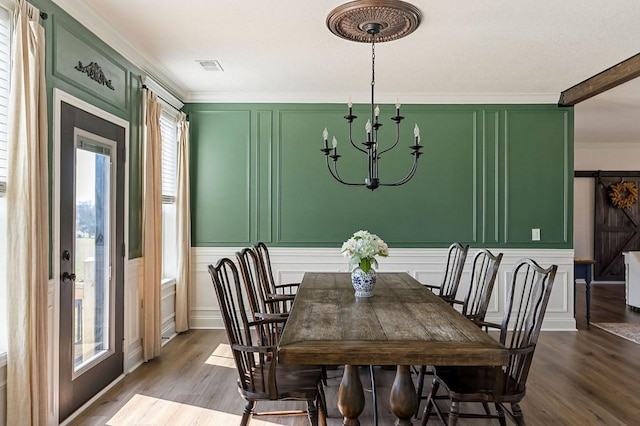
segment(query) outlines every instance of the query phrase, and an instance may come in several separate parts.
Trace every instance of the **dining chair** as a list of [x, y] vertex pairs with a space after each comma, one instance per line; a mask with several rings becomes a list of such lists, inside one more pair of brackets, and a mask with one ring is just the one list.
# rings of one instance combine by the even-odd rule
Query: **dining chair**
[[246, 290], [248, 302], [254, 320], [274, 315], [286, 316], [288, 312], [284, 312], [286, 305], [292, 301], [294, 297], [293, 295], [278, 295], [272, 294], [267, 282], [264, 271], [260, 262], [258, 253], [251, 248], [245, 248], [235, 253]]
[[290, 301], [281, 303], [282, 311], [287, 313], [290, 309], [293, 302], [293, 299], [299, 287], [300, 283], [279, 284], [274, 280], [268, 247], [263, 242], [259, 242], [252, 247], [258, 256], [265, 280], [265, 284], [269, 290], [268, 293], [271, 297], [290, 296]]
[[[521, 259], [514, 267], [511, 274], [505, 313], [501, 324], [499, 342], [505, 346], [509, 355], [506, 367], [436, 366], [433, 384], [425, 407], [421, 425], [426, 426], [433, 409], [444, 423], [446, 414], [436, 401], [443, 399], [449, 399], [448, 425], [456, 425], [459, 418], [489, 418], [498, 419], [501, 425], [506, 425], [505, 414], [518, 425], [524, 425], [524, 416], [519, 405], [526, 393], [526, 383], [543, 319], [557, 270], [557, 264], [544, 269], [531, 259]], [[485, 414], [461, 413], [460, 402], [470, 403], [474, 402], [483, 404]], [[496, 414], [491, 413], [488, 403], [494, 403], [496, 410]], [[441, 385], [448, 395], [437, 395]], [[511, 411], [505, 405], [510, 403]]]
[[[462, 305], [462, 314], [467, 318], [480, 325], [484, 325], [485, 318], [503, 255], [503, 253], [494, 256], [488, 249], [481, 249], [475, 255], [473, 260], [471, 277], [468, 290]], [[454, 300], [454, 304], [461, 303]]]
[[[278, 364], [277, 359], [277, 346], [272, 338], [277, 335], [276, 331], [265, 335], [265, 329], [281, 327], [285, 319], [281, 317], [249, 321], [244, 301], [245, 296], [238, 271], [233, 261], [228, 258], [221, 258], [215, 266], [208, 266], [238, 373], [238, 389], [241, 396], [247, 401], [240, 424], [246, 426], [253, 416], [262, 416], [307, 415], [311, 426], [317, 426], [319, 420], [326, 426], [325, 413], [318, 411], [321, 388], [322, 371], [320, 367]], [[307, 410], [299, 410], [268, 412], [255, 412], [255, 405], [261, 401], [304, 401], [307, 405]]]
[[451, 304], [454, 303], [464, 267], [467, 255], [469, 249], [469, 245], [465, 245], [455, 242], [448, 248], [447, 262], [442, 282], [439, 286], [427, 284], [424, 285], [432, 290], [438, 290], [439, 297]]
[[[271, 344], [277, 344], [284, 328], [285, 323], [289, 313], [285, 308], [293, 301], [295, 295], [279, 294], [273, 294], [269, 293], [270, 289], [265, 278], [265, 273], [260, 262], [258, 252], [252, 248], [245, 248], [235, 253], [245, 287], [248, 303], [254, 320], [265, 319], [274, 319], [283, 318], [285, 322], [279, 323], [275, 323], [267, 328], [263, 327], [265, 335], [269, 335]], [[327, 375], [326, 366], [321, 366], [322, 374], [322, 384], [327, 387]], [[321, 402], [326, 414], [326, 402], [324, 392], [324, 388], [321, 388]], [[269, 334], [276, 333], [272, 336]]]
[[[474, 256], [472, 264], [472, 271], [469, 283], [469, 288], [463, 301], [453, 300], [453, 304], [462, 304], [462, 314], [467, 318], [482, 327], [488, 328], [489, 324], [484, 322], [489, 303], [503, 254], [493, 255], [488, 249], [481, 249]], [[428, 395], [423, 395], [424, 384], [425, 376], [427, 372], [426, 366], [422, 365], [418, 373], [417, 384], [417, 394], [419, 401], [428, 399]], [[416, 411], [415, 419], [419, 414], [419, 406]]]
[[[432, 291], [437, 292], [439, 297], [452, 305], [456, 302], [456, 296], [469, 249], [469, 245], [463, 245], [457, 242], [453, 242], [448, 248], [447, 261], [442, 281], [440, 285], [423, 284]], [[432, 375], [432, 371], [428, 370], [426, 365], [420, 366], [413, 366], [414, 373], [418, 375], [418, 386], [417, 393], [419, 400], [426, 398], [422, 394], [425, 374]], [[419, 409], [419, 405], [414, 416], [417, 418]]]

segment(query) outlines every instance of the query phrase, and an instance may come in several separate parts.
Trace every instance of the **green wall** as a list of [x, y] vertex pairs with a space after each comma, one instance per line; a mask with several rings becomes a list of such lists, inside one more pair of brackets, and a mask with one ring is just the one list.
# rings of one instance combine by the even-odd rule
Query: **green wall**
[[[378, 234], [393, 247], [444, 247], [455, 241], [488, 247], [572, 248], [573, 170], [573, 110], [552, 105], [407, 105], [402, 107], [403, 122], [399, 146], [384, 155], [380, 162], [381, 181], [398, 180], [408, 171], [412, 158], [408, 147], [415, 122], [420, 126], [424, 148], [415, 177], [402, 187], [381, 187], [372, 192], [362, 187], [347, 187], [333, 180], [326, 168], [325, 157], [320, 151], [324, 126], [339, 139], [340, 173], [345, 180], [360, 182], [365, 179], [366, 158], [348, 144], [348, 128], [345, 120], [346, 106], [334, 104], [187, 104], [191, 124], [192, 240], [194, 246], [242, 246], [261, 240], [278, 246], [337, 247], [357, 229], [367, 229]], [[396, 131], [389, 117], [394, 114], [393, 106], [382, 106], [380, 146], [391, 143]], [[355, 105], [354, 114], [362, 117], [354, 122], [354, 138], [363, 138], [368, 109], [365, 105]], [[541, 228], [541, 241], [531, 242], [531, 228]]]
[[[141, 197], [142, 179], [141, 169], [142, 83], [143, 72], [120, 55], [50, 0], [32, 0], [33, 4], [48, 15], [48, 19], [42, 21], [46, 36], [46, 78], [48, 97], [50, 150], [53, 150], [53, 89], [57, 88], [129, 122], [129, 150], [127, 158], [129, 173], [129, 258], [141, 257], [142, 211]], [[91, 62], [97, 62], [113, 86], [114, 90], [98, 83], [74, 68], [79, 62], [86, 66]]]

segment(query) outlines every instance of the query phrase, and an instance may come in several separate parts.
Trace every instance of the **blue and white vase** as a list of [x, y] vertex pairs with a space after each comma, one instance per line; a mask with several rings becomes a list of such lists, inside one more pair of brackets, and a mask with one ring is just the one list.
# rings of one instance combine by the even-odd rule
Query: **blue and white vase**
[[376, 281], [376, 271], [372, 269], [365, 273], [360, 267], [356, 267], [351, 274], [352, 278], [352, 282], [355, 292], [355, 297], [373, 297], [373, 291]]

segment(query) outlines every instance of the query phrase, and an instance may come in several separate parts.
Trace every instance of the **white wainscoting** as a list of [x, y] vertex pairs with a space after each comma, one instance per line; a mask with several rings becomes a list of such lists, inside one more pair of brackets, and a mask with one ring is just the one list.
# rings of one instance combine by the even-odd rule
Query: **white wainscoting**
[[132, 371], [140, 365], [143, 361], [142, 353], [141, 314], [141, 299], [139, 290], [141, 286], [143, 270], [143, 258], [136, 258], [127, 262], [125, 285], [124, 327], [124, 370], [125, 374]]
[[176, 279], [171, 279], [169, 280], [163, 280], [161, 292], [161, 313], [162, 319], [161, 332], [163, 341], [163, 345], [176, 335]]
[[[543, 330], [576, 330], [573, 308], [573, 268], [574, 250], [567, 249], [491, 249], [494, 254], [501, 252], [504, 254], [486, 320], [500, 322], [503, 315], [509, 277], [514, 264], [521, 258], [531, 257], [543, 267], [547, 267], [554, 263], [559, 266], [543, 325]], [[223, 257], [235, 258], [235, 252], [242, 248], [224, 247], [192, 248], [191, 275], [192, 279], [190, 328], [224, 328], [207, 267]], [[285, 248], [273, 247], [269, 249], [274, 277], [279, 283], [300, 282], [305, 271], [326, 272], [348, 272], [347, 260], [340, 255], [338, 248]], [[446, 262], [447, 249], [395, 249], [391, 248], [389, 257], [379, 259], [379, 272], [406, 272], [422, 283], [440, 284]], [[459, 291], [462, 295], [467, 288], [472, 266], [472, 260], [477, 248], [472, 248], [469, 252]]]

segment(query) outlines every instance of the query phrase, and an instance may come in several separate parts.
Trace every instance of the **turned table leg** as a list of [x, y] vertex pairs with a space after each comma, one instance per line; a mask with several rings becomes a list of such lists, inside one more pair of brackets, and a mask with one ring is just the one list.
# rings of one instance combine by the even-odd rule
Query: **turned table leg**
[[349, 365], [345, 365], [343, 376], [338, 393], [338, 406], [339, 410], [343, 416], [343, 426], [359, 426], [360, 424], [358, 417], [364, 409], [364, 394], [359, 375], [358, 366]]
[[391, 411], [396, 415], [398, 419], [395, 423], [396, 426], [412, 425], [411, 419], [418, 408], [419, 401], [416, 392], [410, 373], [410, 367], [406, 365], [400, 366], [399, 364], [390, 394], [390, 403]]

